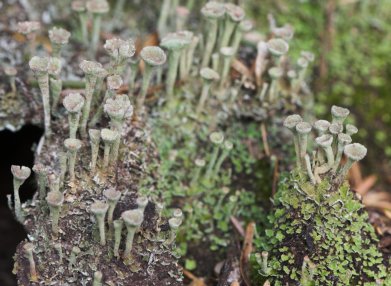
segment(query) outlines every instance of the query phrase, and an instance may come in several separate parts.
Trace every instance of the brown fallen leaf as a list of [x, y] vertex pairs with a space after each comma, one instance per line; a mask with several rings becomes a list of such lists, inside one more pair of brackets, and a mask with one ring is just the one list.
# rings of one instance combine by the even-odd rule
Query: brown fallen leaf
[[391, 211], [391, 194], [384, 192], [371, 192], [366, 194], [363, 198], [363, 204], [367, 207], [380, 209], [380, 210], [384, 211], [386, 210]]
[[243, 76], [248, 78], [252, 78], [252, 73], [250, 69], [242, 62], [239, 60], [235, 58], [232, 63], [231, 66], [232, 68], [238, 72]]
[[363, 196], [365, 196], [371, 189], [375, 184], [377, 180], [377, 176], [376, 175], [372, 175], [368, 177], [367, 177], [362, 180], [361, 184], [355, 186], [355, 188], [356, 192]]

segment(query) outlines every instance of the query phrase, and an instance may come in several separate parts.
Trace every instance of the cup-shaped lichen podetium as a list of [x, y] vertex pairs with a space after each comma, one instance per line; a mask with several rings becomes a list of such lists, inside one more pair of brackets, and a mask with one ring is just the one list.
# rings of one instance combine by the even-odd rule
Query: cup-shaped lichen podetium
[[39, 163], [37, 164], [35, 164], [32, 169], [35, 173], [37, 176], [38, 180], [39, 196], [40, 200], [42, 200], [44, 199], [46, 195], [47, 177], [48, 172], [47, 168], [43, 165]]
[[208, 179], [212, 176], [213, 172], [213, 169], [216, 163], [218, 156], [220, 148], [220, 147], [223, 143], [224, 139], [224, 134], [221, 132], [214, 132], [210, 134], [209, 138], [211, 142], [212, 142], [214, 146], [213, 148], [213, 152], [210, 158], [209, 165], [208, 163], [208, 168], [206, 173], [205, 178]]
[[72, 0], [71, 6], [72, 10], [78, 14], [79, 18], [81, 33], [81, 38], [84, 44], [87, 44], [88, 39], [87, 20], [86, 5], [84, 1], [82, 0], [74, 0], [73, 2]]
[[31, 69], [35, 74], [37, 78], [39, 87], [41, 91], [43, 105], [44, 111], [44, 115], [45, 134], [48, 138], [51, 133], [51, 128], [50, 107], [50, 103], [49, 80], [49, 74], [48, 72], [50, 59], [46, 57], [41, 57], [35, 56], [29, 61], [29, 65]]
[[148, 204], [149, 200], [148, 197], [144, 196], [143, 196], [136, 198], [136, 203], [138, 207], [138, 209], [142, 211], [143, 215], [145, 210], [145, 209]]
[[294, 136], [293, 138], [296, 156], [296, 161], [298, 169], [301, 166], [300, 161], [300, 148], [298, 134], [296, 130], [296, 125], [303, 121], [302, 117], [301, 116], [297, 114], [292, 114], [294, 115], [289, 115], [284, 121], [283, 125], [287, 128], [292, 132]]
[[91, 149], [91, 162], [90, 164], [91, 172], [94, 172], [96, 167], [96, 164], [99, 152], [100, 138], [101, 138], [100, 134], [100, 130], [94, 129], [89, 129], [89, 134]]
[[[327, 160], [327, 167], [325, 166], [320, 169], [319, 167], [316, 173], [319, 174], [324, 173], [330, 170], [333, 165], [335, 160], [332, 148], [333, 138], [330, 134], [325, 134], [321, 136], [316, 138], [315, 140], [318, 146], [323, 149], [324, 153], [326, 154]], [[320, 173], [319, 170], [323, 170]]]
[[145, 99], [148, 91], [149, 85], [153, 76], [153, 70], [163, 65], [166, 61], [166, 55], [164, 51], [160, 47], [154, 46], [147, 46], [142, 49], [140, 53], [140, 57], [141, 57], [145, 64], [143, 79], [142, 85], [141, 92], [137, 100], [137, 111], [140, 111], [144, 104]]
[[224, 84], [226, 84], [228, 80], [228, 77], [231, 65], [232, 59], [235, 54], [235, 52], [233, 48], [231, 47], [223, 47], [220, 49], [220, 53], [223, 57], [223, 65], [221, 75], [220, 85], [220, 89], [223, 88]]
[[344, 147], [348, 144], [352, 143], [352, 139], [351, 136], [343, 133], [339, 133], [337, 138], [338, 142], [337, 149], [337, 153], [334, 164], [333, 169], [334, 174], [337, 170], [340, 164], [342, 156], [344, 151]]
[[144, 217], [142, 211], [138, 209], [134, 209], [136, 210], [130, 210], [123, 212], [121, 216], [124, 222], [127, 229], [126, 246], [124, 254], [124, 258], [130, 258], [135, 233], [137, 232], [143, 221]]
[[123, 219], [113, 220], [114, 232], [114, 243], [113, 252], [115, 257], [119, 257], [119, 248], [121, 240], [121, 237], [123, 225]]
[[280, 63], [280, 60], [282, 56], [286, 54], [289, 50], [289, 44], [285, 41], [282, 39], [277, 39], [271, 39], [267, 42], [267, 46], [268, 50], [270, 53], [275, 59], [275, 60], [277, 67]]
[[299, 148], [300, 152], [299, 157], [303, 167], [305, 167], [305, 155], [307, 154], [308, 136], [312, 129], [312, 125], [307, 122], [301, 122], [296, 125], [296, 131], [298, 135]]
[[107, 221], [110, 226], [113, 222], [113, 214], [116, 206], [121, 196], [121, 192], [117, 191], [113, 188], [109, 188], [111, 189], [105, 189], [103, 193], [105, 197], [107, 200], [109, 206], [108, 213], [108, 217]]
[[167, 245], [168, 245], [173, 243], [175, 241], [178, 229], [182, 223], [182, 218], [174, 217], [169, 219], [170, 233], [170, 237], [163, 243]]
[[64, 145], [67, 151], [68, 161], [68, 170], [70, 178], [70, 181], [73, 182], [75, 178], [75, 167], [77, 154], [78, 150], [82, 147], [82, 143], [79, 139], [69, 138], [64, 141]]
[[107, 99], [104, 106], [104, 110], [110, 118], [110, 122], [111, 128], [117, 131], [119, 135], [116, 141], [113, 146], [111, 153], [111, 162], [114, 163], [117, 161], [121, 139], [121, 136], [124, 124], [126, 118], [130, 118], [133, 114], [133, 108], [127, 95], [123, 94], [121, 95], [117, 95], [112, 98]]
[[333, 105], [331, 109], [332, 119], [332, 123], [334, 123], [343, 124], [346, 118], [347, 118], [350, 113], [349, 109]]
[[113, 38], [105, 41], [104, 47], [107, 52], [111, 58], [111, 73], [119, 75], [123, 72], [127, 61], [134, 55], [136, 51], [134, 41], [130, 39], [128, 40], [124, 40], [117, 38]]
[[224, 5], [226, 17], [225, 16], [224, 27], [224, 31], [223, 31], [220, 43], [220, 48], [225, 47], [229, 45], [231, 45], [231, 40], [233, 33], [235, 30], [237, 25], [244, 19], [245, 15], [245, 14], [244, 10], [240, 7], [236, 5], [229, 3], [228, 3]]
[[213, 81], [218, 81], [220, 78], [219, 74], [214, 70], [206, 67], [200, 70], [200, 75], [203, 81], [203, 85], [199, 102], [197, 108], [196, 113], [198, 114], [203, 110], [204, 106], [209, 94], [211, 83], [212, 85]]
[[102, 285], [102, 281], [103, 275], [101, 271], [95, 271], [94, 273], [93, 286], [100, 286]]
[[107, 203], [98, 201], [98, 202], [93, 203], [90, 210], [95, 216], [96, 221], [98, 226], [100, 238], [100, 245], [102, 245], [102, 246], [106, 244], [105, 227], [105, 217], [108, 210], [109, 206]]
[[58, 224], [61, 210], [61, 206], [63, 205], [64, 200], [64, 196], [62, 192], [56, 191], [50, 191], [47, 195], [46, 200], [50, 209], [50, 211], [52, 230], [54, 236], [58, 236], [59, 229]]
[[232, 47], [234, 48], [235, 54], [236, 54], [239, 49], [240, 44], [242, 40], [244, 34], [251, 31], [253, 29], [253, 25], [252, 21], [246, 20], [242, 20], [244, 21], [241, 21], [236, 30], [232, 41]]
[[41, 28], [41, 26], [40, 22], [34, 21], [25, 21], [23, 22], [18, 22], [17, 27], [17, 31], [25, 36], [29, 45], [29, 50], [28, 52], [29, 56], [33, 55], [35, 50], [35, 46], [36, 46], [35, 40], [37, 33]]
[[94, 57], [97, 50], [99, 42], [99, 39], [101, 27], [101, 20], [102, 14], [105, 14], [109, 12], [110, 8], [109, 3], [105, 0], [91, 0], [86, 2], [86, 7], [89, 13], [90, 12], [93, 16], [93, 23], [91, 41], [90, 46], [92, 54]]
[[206, 46], [203, 53], [202, 63], [201, 67], [208, 67], [210, 62], [213, 51], [216, 44], [217, 37], [219, 24], [219, 20], [223, 18], [225, 14], [225, 9], [223, 4], [215, 1], [211, 1], [206, 3], [204, 7], [202, 8], [201, 12], [204, 17], [208, 20], [208, 29], [206, 41]]
[[119, 135], [118, 131], [114, 130], [106, 129], [102, 129], [101, 132], [101, 138], [104, 143], [104, 152], [103, 167], [107, 167], [109, 165], [110, 157], [111, 150], [115, 141], [116, 141], [119, 136]]
[[107, 74], [106, 70], [102, 66], [100, 63], [89, 61], [84, 60], [80, 65], [80, 67], [85, 74], [86, 78], [85, 99], [85, 103], [83, 109], [81, 122], [80, 127], [81, 136], [86, 137], [86, 133], [87, 123], [90, 115], [91, 103], [94, 92], [98, 79], [104, 78]]
[[23, 248], [25, 256], [28, 260], [29, 261], [30, 275], [30, 281], [35, 282], [37, 282], [37, 278], [36, 265], [34, 259], [33, 250], [34, 252], [34, 247], [33, 243], [29, 243], [29, 242], [24, 244]]
[[349, 144], [344, 147], [344, 153], [347, 158], [347, 162], [345, 164], [341, 169], [338, 174], [340, 179], [343, 180], [354, 163], [361, 160], [366, 156], [367, 152], [367, 148], [364, 146], [358, 143], [352, 143], [354, 144]]
[[61, 55], [61, 50], [64, 45], [68, 44], [71, 33], [63, 28], [53, 27], [49, 32], [49, 37], [52, 47], [52, 56], [56, 57], [60, 57]]
[[50, 60], [48, 69], [49, 75], [49, 82], [51, 101], [51, 107], [52, 105], [51, 112], [53, 114], [55, 114], [57, 110], [57, 107], [62, 89], [62, 81], [60, 76], [62, 65], [61, 58], [51, 57]]
[[273, 67], [268, 70], [268, 73], [271, 79], [271, 82], [269, 90], [269, 101], [270, 103], [274, 103], [278, 98], [280, 90], [279, 89], [279, 82], [280, 78], [283, 76], [283, 71], [281, 68], [277, 67]]
[[166, 90], [168, 97], [171, 97], [173, 93], [174, 87], [178, 72], [179, 60], [183, 49], [190, 45], [192, 38], [192, 33], [185, 31], [179, 31], [181, 32], [171, 33], [166, 35], [161, 41], [160, 45], [164, 48], [168, 50], [168, 72], [166, 82]]
[[26, 179], [30, 176], [31, 172], [30, 168], [24, 166], [20, 166], [12, 165], [11, 168], [11, 172], [13, 176], [14, 198], [14, 207], [16, 219], [21, 223], [23, 223], [24, 216], [21, 207], [21, 203], [19, 195], [19, 190], [20, 186], [24, 183]]
[[68, 112], [69, 128], [70, 135], [68, 136], [71, 138], [76, 138], [77, 129], [78, 129], [81, 112], [82, 109], [84, 105], [85, 100], [84, 99], [79, 93], [71, 93], [65, 97], [63, 101], [64, 106]]

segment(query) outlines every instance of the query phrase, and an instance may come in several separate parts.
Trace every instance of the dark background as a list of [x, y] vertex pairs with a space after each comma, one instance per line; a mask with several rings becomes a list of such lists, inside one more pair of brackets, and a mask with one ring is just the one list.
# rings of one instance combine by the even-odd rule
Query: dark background
[[[23, 228], [14, 218], [8, 207], [6, 194], [13, 194], [12, 175], [10, 169], [11, 165], [23, 165], [31, 168], [33, 166], [34, 154], [33, 148], [37, 145], [42, 134], [42, 130], [34, 126], [25, 126], [19, 131], [14, 133], [8, 130], [0, 131], [0, 222], [0, 286], [11, 286], [16, 285], [16, 277], [12, 274], [13, 258], [17, 244], [21, 241], [26, 238], [26, 234]], [[19, 192], [22, 202], [32, 197], [35, 191], [36, 187], [35, 179], [33, 174], [21, 187]]]

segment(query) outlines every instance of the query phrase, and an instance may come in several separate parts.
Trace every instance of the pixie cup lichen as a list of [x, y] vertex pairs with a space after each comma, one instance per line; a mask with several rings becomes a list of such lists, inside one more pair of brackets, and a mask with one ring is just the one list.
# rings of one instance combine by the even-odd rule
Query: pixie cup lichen
[[11, 168], [11, 172], [13, 176], [13, 180], [14, 200], [14, 205], [15, 215], [18, 222], [23, 223], [24, 215], [21, 207], [21, 203], [19, 195], [19, 189], [20, 187], [31, 174], [31, 169], [25, 166], [20, 166], [12, 165]]
[[59, 232], [59, 228], [58, 226], [61, 209], [62, 206], [64, 201], [64, 194], [58, 191], [51, 191], [47, 194], [46, 199], [46, 201], [49, 207], [50, 211], [51, 222], [52, 232], [55, 237], [57, 237]]
[[129, 210], [122, 213], [121, 217], [123, 220], [127, 229], [126, 246], [126, 248], [124, 254], [124, 258], [130, 258], [131, 253], [133, 244], [134, 236], [143, 222], [144, 218], [142, 211], [138, 209], [134, 210]]
[[69, 138], [76, 138], [76, 135], [79, 124], [81, 113], [81, 111], [84, 105], [85, 101], [81, 94], [77, 93], [71, 93], [65, 97], [63, 101], [64, 106], [68, 112], [69, 128]]

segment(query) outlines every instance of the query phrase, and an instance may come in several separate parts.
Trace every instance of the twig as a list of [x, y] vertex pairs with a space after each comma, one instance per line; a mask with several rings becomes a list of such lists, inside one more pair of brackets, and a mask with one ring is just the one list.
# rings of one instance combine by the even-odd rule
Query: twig
[[262, 121], [261, 126], [262, 139], [265, 151], [265, 154], [269, 157], [271, 153], [270, 154], [270, 150], [267, 138], [267, 133], [266, 126], [264, 122], [263, 123]]
[[242, 237], [245, 237], [245, 233], [243, 228], [238, 220], [233, 216], [232, 217], [231, 215], [230, 220], [234, 227], [237, 231]]
[[254, 222], [250, 222], [247, 227], [243, 244], [243, 247], [240, 260], [240, 269], [241, 275], [245, 284], [248, 286], [252, 285], [248, 276], [247, 271], [250, 254], [252, 253], [253, 241], [255, 230], [255, 224]]

